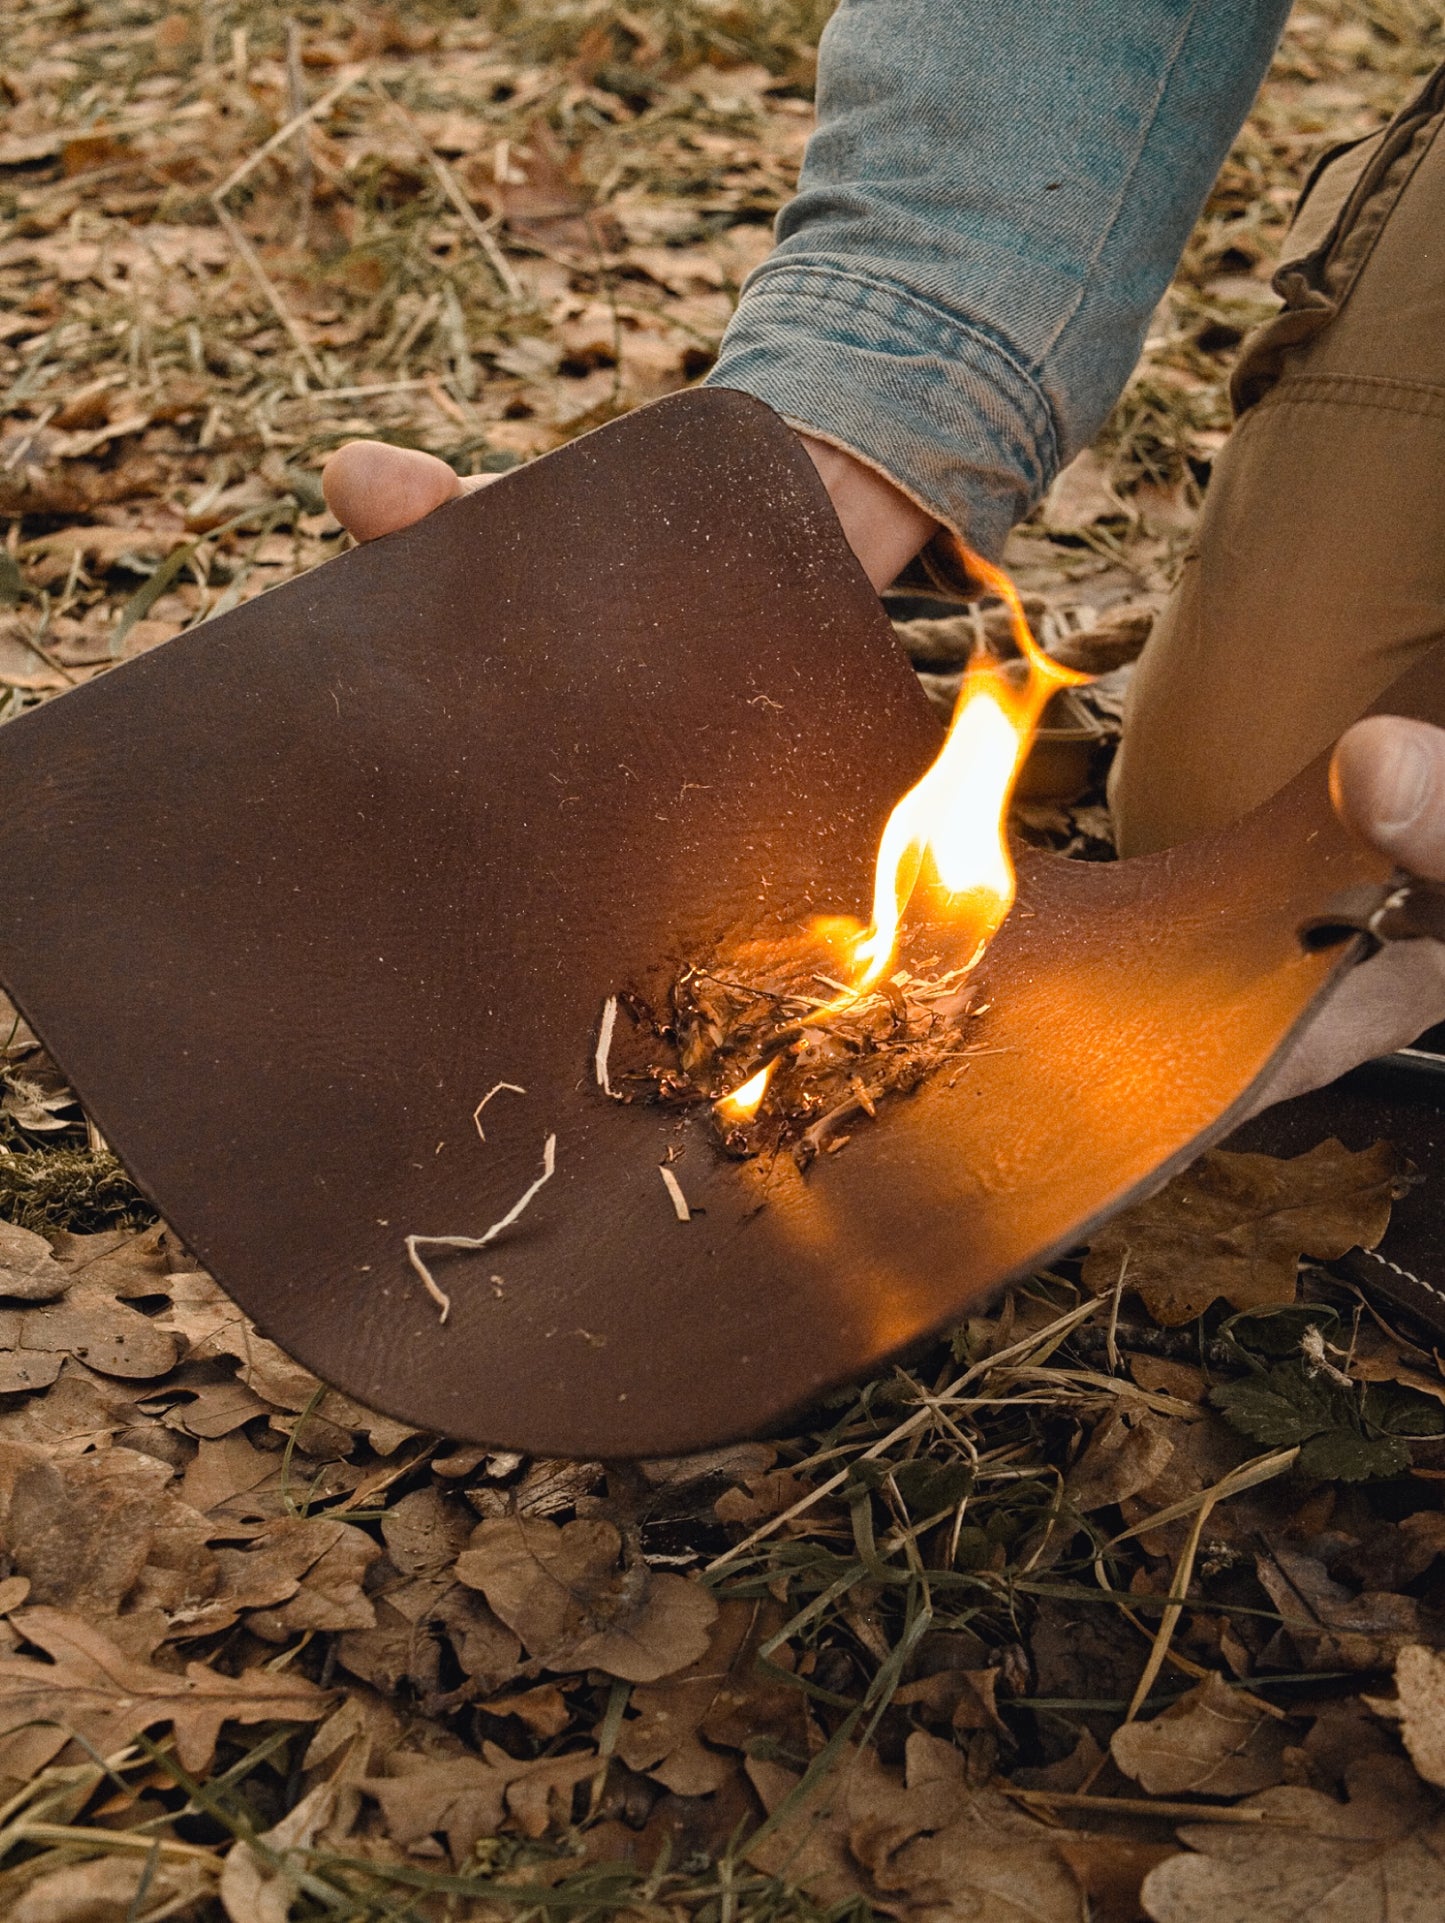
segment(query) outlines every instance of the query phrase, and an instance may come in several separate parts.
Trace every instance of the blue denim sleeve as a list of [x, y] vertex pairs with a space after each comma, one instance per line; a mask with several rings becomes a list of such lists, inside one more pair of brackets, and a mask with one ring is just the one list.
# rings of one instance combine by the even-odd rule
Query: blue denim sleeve
[[749, 280], [709, 381], [753, 393], [797, 425], [863, 457], [984, 554], [996, 556], [1008, 531], [1102, 423], [1136, 361], [1148, 322], [1272, 55], [1289, 0], [842, 0], [820, 42], [817, 129], [807, 149], [798, 194], [779, 216], [776, 249]]

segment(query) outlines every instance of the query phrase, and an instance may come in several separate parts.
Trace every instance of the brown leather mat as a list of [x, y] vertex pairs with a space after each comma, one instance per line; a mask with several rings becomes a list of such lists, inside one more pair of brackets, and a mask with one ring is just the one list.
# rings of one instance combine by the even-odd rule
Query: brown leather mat
[[[901, 1103], [808, 1173], [722, 1160], [695, 1118], [607, 1101], [592, 1076], [599, 1013], [609, 993], [709, 951], [718, 937], [866, 907], [875, 841], [893, 802], [936, 752], [940, 733], [798, 443], [768, 410], [739, 395], [708, 391], [653, 406], [54, 701], [0, 730], [0, 975], [136, 1178], [222, 1284], [284, 1347], [363, 1400], [430, 1429], [531, 1450], [603, 1456], [681, 1451], [773, 1425], [806, 1400], [956, 1317], [971, 1299], [1074, 1242], [1086, 1226], [1215, 1138], [1347, 951], [1303, 952], [1293, 931], [1343, 887], [1384, 877], [1335, 825], [1318, 768], [1229, 835], [1115, 868], [1028, 858], [1019, 908], [986, 958], [979, 1055]], [[479, 1234], [534, 1181], [552, 1134], [557, 1173], [492, 1248], [433, 1257], [455, 1307], [445, 1325], [405, 1259], [405, 1235]], [[694, 1219], [678, 1221], [658, 1170], [668, 1153]], [[1416, 711], [1442, 711], [1438, 671], [1415, 680]], [[526, 1089], [491, 1101], [479, 1142], [472, 1111], [498, 1082]]]

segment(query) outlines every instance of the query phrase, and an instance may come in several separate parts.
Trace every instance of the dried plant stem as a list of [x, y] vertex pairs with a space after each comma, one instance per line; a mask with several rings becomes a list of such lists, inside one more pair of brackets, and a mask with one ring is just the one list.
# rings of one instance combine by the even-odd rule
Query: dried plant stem
[[406, 130], [491, 267], [507, 298], [520, 305], [526, 298], [526, 290], [505, 256], [486, 223], [481, 221], [454, 174], [431, 145], [412, 116], [373, 79], [370, 84], [372, 90], [390, 113]]
[[539, 1191], [555, 1173], [556, 1135], [551, 1133], [545, 1140], [543, 1152], [543, 1171], [507, 1213], [479, 1236], [410, 1234], [405, 1237], [405, 1246], [410, 1263], [439, 1309], [442, 1324], [448, 1320], [452, 1298], [440, 1288], [419, 1251], [423, 1246], [435, 1249], [481, 1250], [493, 1244], [501, 1234], [519, 1219]]
[[1147, 1798], [1094, 1795], [1083, 1792], [1061, 1792], [1020, 1788], [1005, 1783], [1002, 1787], [1005, 1795], [1028, 1806], [1053, 1806], [1152, 1816], [1206, 1823], [1251, 1824], [1280, 1820], [1269, 1811], [1258, 1807], [1232, 1805], [1228, 1806], [1157, 1800]]
[[280, 129], [241, 163], [211, 195], [212, 207], [238, 255], [256, 281], [315, 380], [324, 384], [327, 377], [310, 343], [263, 266], [257, 252], [226, 205], [226, 196], [273, 151], [287, 142], [312, 121], [323, 115], [338, 98], [361, 80], [365, 71], [357, 68], [344, 76], [314, 103], [286, 121]]
[[[971, 1381], [1009, 1363], [1013, 1359], [1042, 1349], [1048, 1354], [1098, 1307], [1103, 1298], [1096, 1298], [1063, 1315], [1045, 1329], [972, 1366], [937, 1395], [929, 1396], [916, 1411], [854, 1460], [867, 1461], [888, 1453], [900, 1442], [937, 1417], [941, 1406], [953, 1401]], [[846, 1482], [852, 1470], [852, 1463], [842, 1469], [708, 1564], [703, 1573], [711, 1575], [781, 1529]]]
[[[1168, 1603], [1163, 1611], [1151, 1652], [1124, 1718], [1125, 1724], [1135, 1720], [1159, 1675], [1187, 1600], [1189, 1585], [1206, 1521], [1218, 1503], [1270, 1479], [1291, 1467], [1300, 1453], [1297, 1445], [1242, 1465], [1202, 1494], [1193, 1524], [1178, 1563]], [[1151, 1518], [1149, 1527], [1157, 1527], [1161, 1518]]]

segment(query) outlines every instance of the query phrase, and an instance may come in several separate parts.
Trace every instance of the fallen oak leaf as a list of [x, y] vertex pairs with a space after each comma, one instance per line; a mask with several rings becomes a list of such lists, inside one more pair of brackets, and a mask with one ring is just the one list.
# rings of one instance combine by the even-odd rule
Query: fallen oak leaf
[[461, 1754], [441, 1760], [398, 1757], [394, 1776], [361, 1778], [359, 1786], [380, 1805], [391, 1839], [405, 1847], [433, 1834], [444, 1834], [453, 1860], [460, 1864], [470, 1857], [479, 1838], [495, 1834], [510, 1822], [528, 1838], [540, 1838], [555, 1821], [562, 1827], [570, 1821], [573, 1790], [596, 1774], [599, 1761], [594, 1750], [528, 1761], [511, 1758], [494, 1743], [486, 1742], [482, 1758]]
[[1314, 1789], [1280, 1785], [1248, 1800], [1241, 1808], [1261, 1813], [1263, 1819], [1240, 1825], [1186, 1825], [1178, 1833], [1190, 1852], [1175, 1855], [1148, 1873], [1142, 1887], [1144, 1912], [1155, 1923], [1409, 1923], [1439, 1917], [1445, 1909], [1445, 1806], [1398, 1758], [1364, 1758], [1345, 1774], [1349, 1800], [1343, 1804]]
[[173, 1726], [178, 1761], [193, 1773], [209, 1765], [221, 1727], [227, 1722], [318, 1721], [330, 1708], [334, 1696], [299, 1676], [252, 1669], [234, 1678], [192, 1661], [182, 1675], [128, 1657], [96, 1626], [47, 1606], [21, 1611], [11, 1619], [26, 1639], [49, 1654], [48, 1663], [19, 1655], [0, 1655], [0, 1736], [33, 1722], [54, 1724], [89, 1744], [98, 1754], [111, 1756], [160, 1723]]
[[757, 1672], [758, 1647], [783, 1621], [774, 1607], [764, 1611], [755, 1603], [735, 1599], [722, 1602], [706, 1654], [666, 1679], [634, 1687], [617, 1742], [617, 1754], [630, 1769], [648, 1775], [678, 1796], [698, 1796], [718, 1791], [732, 1775], [737, 1762], [708, 1741], [729, 1749], [743, 1746], [727, 1740], [743, 1731], [743, 1741], [771, 1737], [805, 1755], [807, 1736], [802, 1692]]
[[906, 1919], [974, 1919], [978, 1923], [1079, 1923], [1082, 1904], [1076, 1875], [1057, 1853], [1058, 1834], [1023, 1813], [995, 1791], [969, 1791], [965, 1781], [965, 1758], [953, 1746], [916, 1731], [907, 1741], [903, 1782], [870, 1751], [843, 1750], [832, 1767], [789, 1809], [802, 1779], [772, 1763], [753, 1758], [746, 1769], [775, 1825], [744, 1849], [748, 1862], [803, 1888], [818, 1902], [833, 1905], [864, 1896], [872, 1908]]
[[1288, 1737], [1279, 1721], [1265, 1714], [1213, 1672], [1153, 1719], [1123, 1724], [1114, 1731], [1110, 1747], [1115, 1765], [1151, 1795], [1168, 1797], [1186, 1793], [1236, 1797], [1272, 1786], [1281, 1780], [1283, 1751]]
[[207, 1547], [205, 1521], [173, 1492], [171, 1470], [157, 1458], [120, 1446], [58, 1460], [41, 1445], [0, 1441], [0, 1531], [16, 1572], [28, 1578], [35, 1603], [68, 1609], [93, 1620], [148, 1606], [181, 1611], [199, 1606], [217, 1582], [217, 1561]]
[[1398, 1699], [1393, 1702], [1371, 1697], [1364, 1699], [1377, 1713], [1399, 1723], [1399, 1734], [1419, 1776], [1428, 1783], [1445, 1788], [1445, 1655], [1420, 1644], [1408, 1644], [1399, 1651], [1394, 1668]]
[[1367, 1589], [1358, 1594], [1334, 1580], [1320, 1560], [1277, 1544], [1256, 1558], [1256, 1572], [1297, 1649], [1304, 1669], [1315, 1671], [1382, 1669], [1392, 1664], [1403, 1646], [1423, 1641], [1431, 1618], [1414, 1595]]
[[1375, 1247], [1387, 1228], [1396, 1188], [1397, 1165], [1394, 1149], [1385, 1141], [1355, 1153], [1331, 1138], [1305, 1154], [1289, 1159], [1219, 1150], [1210, 1151], [1149, 1199], [1115, 1217], [1093, 1238], [1082, 1272], [1084, 1284], [1098, 1295], [1116, 1288], [1121, 1274], [1158, 1323], [1171, 1327], [1193, 1320], [1220, 1296], [1241, 1311], [1294, 1302], [1299, 1258], [1336, 1259], [1357, 1247]]
[[252, 1841], [238, 1840], [227, 1853], [216, 1892], [231, 1923], [288, 1923], [299, 1894], [299, 1878], [286, 1861], [286, 1851], [307, 1852], [335, 1817], [339, 1793], [333, 1784], [323, 1781], [308, 1793], [279, 1822]]
[[37, 1233], [0, 1220], [0, 1297], [33, 1302], [50, 1302], [65, 1294], [74, 1279], [56, 1260], [50, 1242]]
[[[138, 1853], [125, 1857], [103, 1855], [44, 1871], [6, 1906], [6, 1923], [127, 1923], [130, 1918], [198, 1915], [214, 1881], [198, 1850], [190, 1858], [179, 1861], [161, 1854]], [[56, 1861], [60, 1852], [43, 1860]]]
[[554, 1670], [600, 1669], [624, 1680], [648, 1684], [685, 1667], [703, 1655], [719, 1606], [702, 1584], [637, 1563], [621, 1568], [622, 1537], [611, 1522], [578, 1519], [562, 1527], [536, 1517], [507, 1516], [484, 1520], [455, 1564], [458, 1580], [484, 1594], [494, 1613], [519, 1637], [533, 1659]]
[[81, 1277], [61, 1300], [41, 1306], [0, 1310], [0, 1393], [47, 1387], [56, 1379], [66, 1355], [72, 1355], [103, 1375], [146, 1380], [166, 1375], [178, 1358], [179, 1338], [118, 1299], [103, 1282]]

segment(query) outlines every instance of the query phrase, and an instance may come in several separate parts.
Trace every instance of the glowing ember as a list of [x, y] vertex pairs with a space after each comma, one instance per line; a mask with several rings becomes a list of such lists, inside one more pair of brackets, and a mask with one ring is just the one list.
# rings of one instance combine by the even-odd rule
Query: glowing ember
[[757, 1114], [776, 1063], [770, 1061], [737, 1089], [719, 1100], [715, 1106], [719, 1117], [726, 1122], [740, 1124], [751, 1122]]
[[1012, 791], [1043, 710], [1056, 689], [1090, 679], [1050, 659], [1034, 641], [1014, 585], [1004, 573], [970, 553], [966, 557], [970, 571], [1005, 603], [1024, 669], [1022, 680], [996, 659], [974, 660], [966, 675], [943, 748], [932, 767], [895, 807], [883, 833], [876, 866], [871, 927], [857, 940], [852, 956], [859, 972], [852, 991], [859, 994], [879, 979], [894, 958], [903, 914], [926, 865], [953, 899], [950, 908], [974, 937], [973, 965], [1008, 913], [1017, 890], [1004, 827]]

